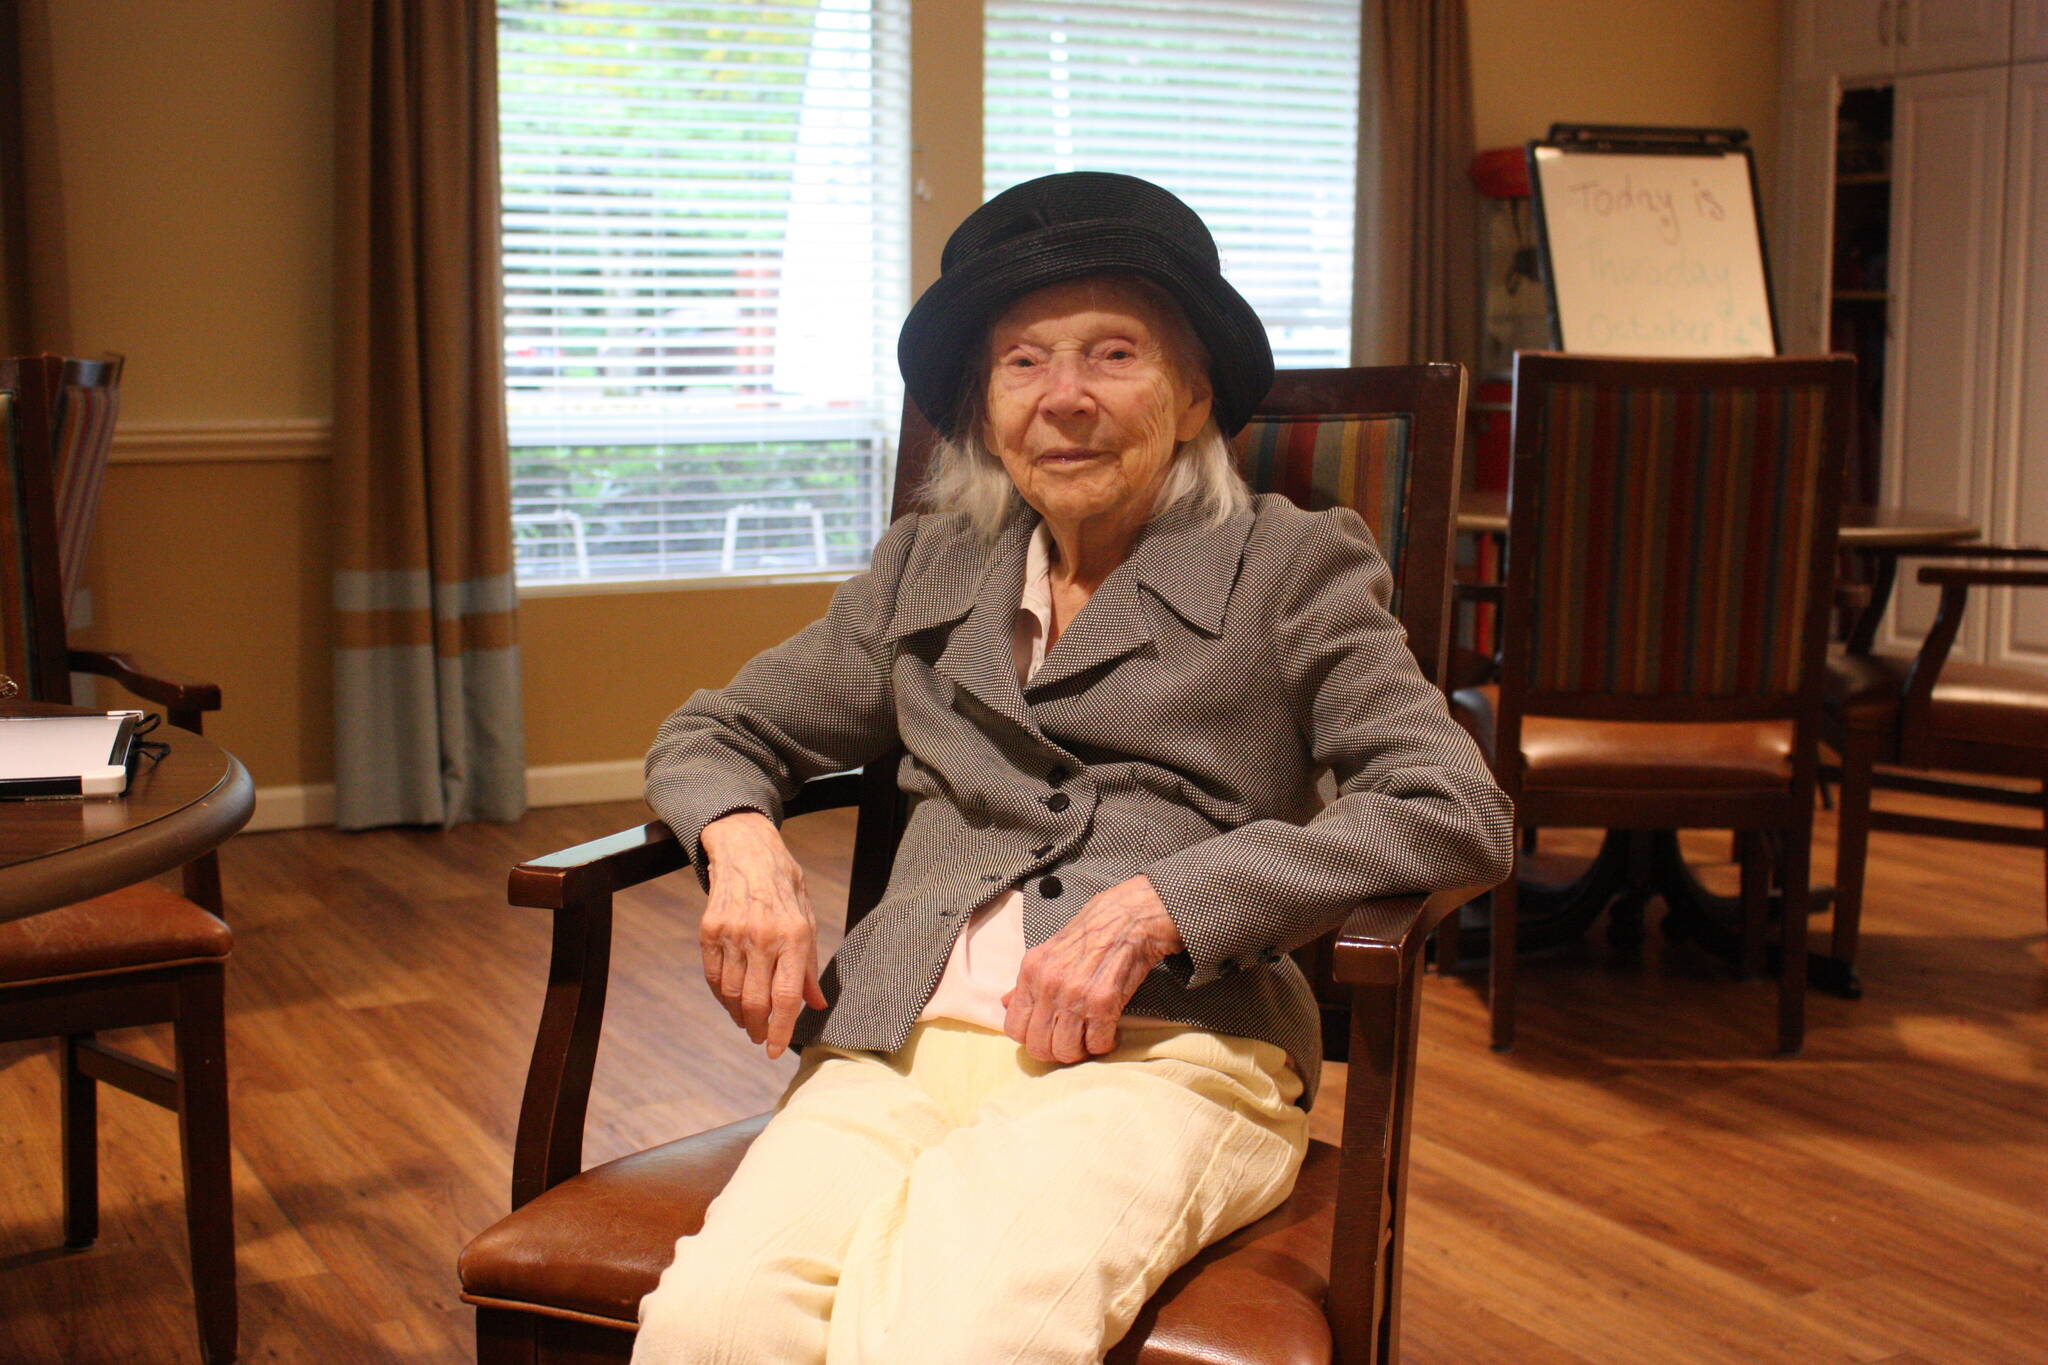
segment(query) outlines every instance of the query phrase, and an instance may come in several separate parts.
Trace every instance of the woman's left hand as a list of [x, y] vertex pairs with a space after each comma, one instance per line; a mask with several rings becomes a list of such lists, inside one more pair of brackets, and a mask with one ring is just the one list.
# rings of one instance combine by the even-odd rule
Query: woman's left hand
[[1149, 880], [1141, 874], [1095, 895], [1060, 931], [1024, 955], [1015, 987], [1005, 995], [1005, 1032], [1038, 1061], [1074, 1063], [1116, 1048], [1123, 1009], [1144, 978], [1162, 959], [1184, 948], [1177, 928]]

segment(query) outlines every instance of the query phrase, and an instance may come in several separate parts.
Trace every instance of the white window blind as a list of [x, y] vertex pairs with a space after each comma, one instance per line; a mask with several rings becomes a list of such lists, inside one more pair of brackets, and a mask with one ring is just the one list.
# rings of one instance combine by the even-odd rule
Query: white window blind
[[1281, 367], [1349, 365], [1361, 9], [1357, 0], [987, 0], [985, 14], [984, 177], [988, 195], [1042, 174], [1076, 170], [1122, 171], [1155, 181], [1179, 195], [1200, 214], [1217, 238], [1226, 275], [1261, 315]]
[[498, 6], [508, 393], [518, 577], [523, 583], [825, 570], [861, 565], [887, 516], [887, 463], [901, 405], [892, 349], [907, 290], [907, 31], [904, 0], [505, 0]]

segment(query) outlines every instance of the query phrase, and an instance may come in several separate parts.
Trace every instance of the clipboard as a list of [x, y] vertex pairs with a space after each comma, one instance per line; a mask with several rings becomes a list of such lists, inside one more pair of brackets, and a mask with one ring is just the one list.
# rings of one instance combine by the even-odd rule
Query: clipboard
[[0, 799], [38, 799], [119, 796], [127, 789], [137, 727], [144, 715], [137, 710], [102, 714], [0, 717]]

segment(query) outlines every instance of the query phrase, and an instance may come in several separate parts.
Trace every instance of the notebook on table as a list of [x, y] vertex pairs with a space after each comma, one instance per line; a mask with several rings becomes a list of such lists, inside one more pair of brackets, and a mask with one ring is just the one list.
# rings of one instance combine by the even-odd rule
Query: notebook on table
[[0, 717], [0, 799], [40, 798], [121, 795], [128, 787], [129, 760], [141, 712], [115, 712], [100, 715], [24, 716]]

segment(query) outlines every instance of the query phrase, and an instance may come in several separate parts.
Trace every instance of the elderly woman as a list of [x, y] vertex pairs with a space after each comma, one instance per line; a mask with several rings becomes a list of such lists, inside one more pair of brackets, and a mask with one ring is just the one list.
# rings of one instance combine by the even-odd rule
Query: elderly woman
[[[701, 937], [705, 977], [734, 1020], [773, 1057], [793, 1043], [804, 1056], [776, 1114], [643, 1306], [635, 1361], [971, 1363], [1099, 1361], [1162, 1280], [1203, 1246], [1276, 1207], [1296, 1176], [1318, 1067], [1317, 1007], [1289, 951], [1323, 934], [1361, 898], [1497, 879], [1509, 866], [1509, 811], [1477, 752], [1419, 671], [1386, 604], [1391, 577], [1359, 517], [1248, 494], [1225, 446], [1272, 381], [1272, 356], [1258, 317], [1222, 277], [1210, 233], [1178, 198], [1132, 177], [1081, 172], [1045, 177], [1000, 194], [961, 224], [903, 330], [898, 354], [911, 397], [946, 438], [921, 513], [898, 520], [817, 624], [750, 662], [724, 690], [700, 692], [664, 723], [648, 758], [649, 798], [708, 879]], [[803, 875], [776, 830], [782, 804], [805, 778], [866, 763], [897, 747], [910, 816], [886, 893], [820, 974]], [[1319, 810], [1314, 780], [1332, 771], [1340, 798]]]

